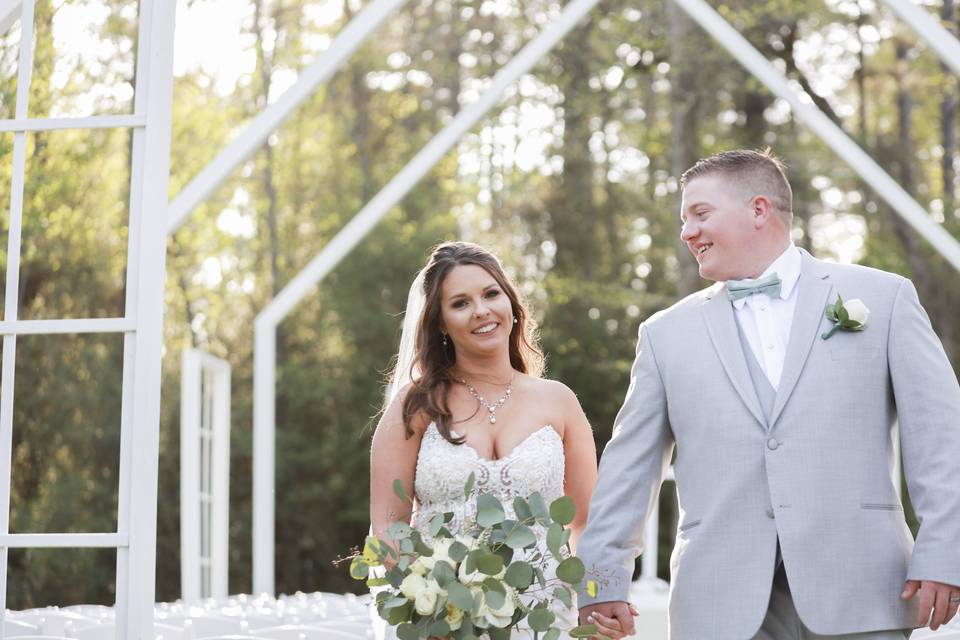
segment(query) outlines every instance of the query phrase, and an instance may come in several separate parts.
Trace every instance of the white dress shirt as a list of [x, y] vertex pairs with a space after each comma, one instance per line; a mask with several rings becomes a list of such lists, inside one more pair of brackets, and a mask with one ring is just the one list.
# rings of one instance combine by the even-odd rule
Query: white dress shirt
[[732, 302], [736, 319], [748, 342], [754, 355], [774, 389], [778, 389], [788, 344], [797, 297], [797, 284], [801, 271], [802, 257], [793, 242], [762, 274], [761, 278], [775, 272], [781, 279], [780, 296], [772, 298], [764, 293], [755, 293]]

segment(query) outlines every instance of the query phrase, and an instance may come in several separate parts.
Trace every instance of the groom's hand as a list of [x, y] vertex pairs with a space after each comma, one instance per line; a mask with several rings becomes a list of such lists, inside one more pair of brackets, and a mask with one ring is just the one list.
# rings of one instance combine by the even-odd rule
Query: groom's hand
[[636, 632], [633, 618], [638, 612], [629, 603], [621, 601], [611, 601], [585, 606], [579, 609], [580, 624], [584, 625], [591, 624], [598, 627], [600, 635], [594, 637], [618, 639], [631, 636]]
[[928, 624], [931, 630], [935, 631], [942, 625], [950, 621], [957, 613], [960, 602], [960, 587], [933, 581], [927, 581], [907, 580], [901, 599], [908, 600], [913, 598], [919, 590], [920, 595], [917, 625], [922, 627]]

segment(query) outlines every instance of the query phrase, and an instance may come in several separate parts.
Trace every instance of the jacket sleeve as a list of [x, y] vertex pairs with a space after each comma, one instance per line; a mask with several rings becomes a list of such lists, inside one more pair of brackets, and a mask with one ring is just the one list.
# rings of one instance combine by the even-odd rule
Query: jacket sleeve
[[642, 552], [644, 526], [669, 463], [674, 443], [668, 419], [666, 395], [647, 326], [641, 324], [636, 353], [626, 398], [616, 418], [612, 437], [606, 446], [601, 459], [598, 481], [590, 505], [587, 527], [578, 545], [578, 556], [585, 562], [587, 579], [597, 581], [599, 593], [594, 598], [582, 592], [579, 598], [580, 606], [609, 601], [627, 601], [636, 557]]
[[960, 586], [960, 452], [960, 384], [911, 282], [905, 279], [901, 282], [894, 304], [888, 341], [888, 359], [899, 425], [905, 475], [911, 500], [920, 523], [907, 579], [930, 580]]

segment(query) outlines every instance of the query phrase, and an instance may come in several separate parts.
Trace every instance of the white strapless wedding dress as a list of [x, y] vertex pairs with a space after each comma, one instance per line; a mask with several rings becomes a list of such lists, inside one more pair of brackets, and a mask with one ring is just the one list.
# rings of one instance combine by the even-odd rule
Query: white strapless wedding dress
[[[417, 461], [414, 484], [416, 503], [411, 525], [421, 531], [426, 531], [430, 520], [435, 514], [452, 512], [455, 518], [446, 526], [454, 533], [458, 533], [465, 521], [472, 522], [476, 515], [476, 496], [481, 493], [490, 493], [500, 500], [509, 519], [515, 518], [512, 501], [517, 497], [525, 498], [534, 492], [540, 492], [547, 504], [564, 495], [565, 460], [562, 439], [552, 426], [547, 425], [532, 433], [503, 458], [492, 460], [484, 458], [468, 445], [454, 445], [444, 439], [432, 422], [423, 435]], [[557, 625], [566, 631], [577, 625], [577, 612], [554, 600], [551, 608], [557, 616]], [[374, 627], [376, 640], [396, 640], [394, 629], [386, 626], [373, 610]], [[533, 640], [533, 631], [521, 628], [512, 633], [513, 640]], [[470, 500], [464, 500], [464, 488], [471, 473], [475, 473], [475, 484]], [[539, 549], [548, 557], [543, 527], [535, 527]], [[555, 563], [551, 562], [546, 573], [548, 580], [555, 577]]]

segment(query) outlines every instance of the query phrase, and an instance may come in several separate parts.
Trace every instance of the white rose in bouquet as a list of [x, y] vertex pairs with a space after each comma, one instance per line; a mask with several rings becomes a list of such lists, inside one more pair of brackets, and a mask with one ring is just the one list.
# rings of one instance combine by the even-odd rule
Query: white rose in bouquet
[[464, 611], [453, 605], [448, 603], [446, 606], [447, 614], [445, 619], [450, 627], [450, 629], [455, 631], [461, 627], [464, 615]]
[[479, 619], [474, 621], [476, 625], [485, 628], [492, 626], [500, 628], [504, 628], [508, 627], [516, 609], [514, 599], [516, 594], [511, 587], [505, 586], [506, 590], [506, 594], [502, 605], [496, 608], [491, 607], [486, 596], [480, 609]]
[[415, 598], [414, 603], [414, 608], [420, 615], [427, 616], [431, 615], [435, 612], [438, 599], [443, 592], [434, 580], [426, 580], [426, 587], [419, 592]]
[[421, 556], [414, 561], [410, 566], [410, 570], [417, 575], [424, 576], [433, 569], [436, 561], [433, 556]]
[[400, 592], [408, 599], [413, 600], [424, 590], [427, 588], [427, 581], [420, 575], [416, 573], [411, 573], [404, 578], [399, 587]]

